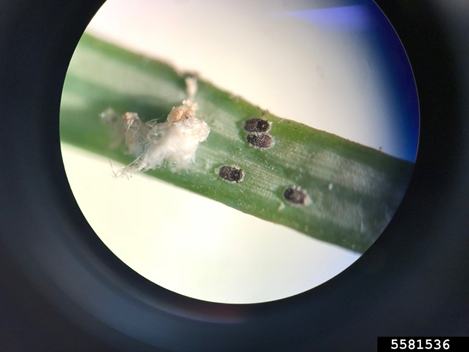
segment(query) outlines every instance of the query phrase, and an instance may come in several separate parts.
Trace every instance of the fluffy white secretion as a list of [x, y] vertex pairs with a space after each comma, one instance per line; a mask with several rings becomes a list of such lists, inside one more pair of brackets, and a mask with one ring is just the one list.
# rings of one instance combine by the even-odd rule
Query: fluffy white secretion
[[116, 118], [117, 114], [111, 109], [105, 111], [100, 115], [105, 123], [113, 125], [114, 130], [121, 130], [121, 136], [117, 136], [120, 141], [124, 140], [128, 148], [129, 153], [137, 157], [133, 162], [117, 172], [117, 176], [124, 176], [129, 177], [134, 173], [158, 168], [165, 165], [172, 169], [186, 169], [195, 161], [195, 157], [199, 144], [207, 139], [210, 131], [209, 125], [200, 118], [196, 116], [197, 104], [191, 101], [196, 91], [196, 82], [194, 78], [187, 78], [186, 82], [189, 99], [182, 102], [181, 106], [173, 107], [165, 123], [158, 123], [154, 120], [143, 123], [136, 113], [128, 112], [123, 115], [122, 119]]

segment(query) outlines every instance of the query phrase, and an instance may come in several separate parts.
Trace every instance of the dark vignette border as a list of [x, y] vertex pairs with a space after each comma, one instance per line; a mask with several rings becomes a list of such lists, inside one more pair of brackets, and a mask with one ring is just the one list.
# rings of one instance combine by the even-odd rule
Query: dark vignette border
[[421, 124], [419, 148], [414, 175], [402, 204], [389, 226], [373, 247], [351, 267], [334, 279], [315, 289], [285, 300], [255, 305], [228, 305], [203, 302], [172, 293], [141, 278], [112, 255], [94, 234], [81, 214], [68, 185], [60, 155], [58, 122], [61, 90], [69, 60], [82, 32], [103, 1], [90, 0], [72, 1], [2, 0], [0, 8], [0, 99], [2, 110], [0, 129], [0, 259], [0, 348], [9, 351], [115, 351], [176, 350], [181, 351], [366, 351], [375, 349], [377, 335], [467, 335], [469, 330], [469, 249], [468, 184], [469, 136], [467, 96], [467, 75], [459, 57], [469, 54], [462, 34], [448, 29], [450, 25], [433, 6], [437, 1], [376, 1], [393, 24], [405, 47], [414, 71], [420, 100]]

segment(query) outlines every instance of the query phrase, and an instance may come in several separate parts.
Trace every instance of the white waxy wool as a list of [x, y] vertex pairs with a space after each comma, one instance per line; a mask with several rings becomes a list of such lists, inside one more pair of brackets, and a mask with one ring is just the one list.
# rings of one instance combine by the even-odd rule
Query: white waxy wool
[[[158, 168], [165, 165], [173, 170], [186, 169], [194, 162], [196, 153], [199, 143], [207, 140], [210, 130], [208, 124], [200, 118], [196, 116], [197, 104], [188, 99], [183, 101], [181, 105], [172, 108], [165, 123], [157, 123], [155, 119], [145, 123], [140, 120], [137, 113], [128, 112], [123, 115], [122, 119], [116, 118], [116, 114], [111, 108], [102, 113], [101, 117], [106, 124], [110, 124], [117, 133], [116, 138], [120, 141], [124, 140], [130, 153], [138, 158], [115, 174], [119, 176], [129, 177], [134, 173]], [[196, 92], [196, 85], [195, 78], [186, 79], [188, 95], [191, 100]]]

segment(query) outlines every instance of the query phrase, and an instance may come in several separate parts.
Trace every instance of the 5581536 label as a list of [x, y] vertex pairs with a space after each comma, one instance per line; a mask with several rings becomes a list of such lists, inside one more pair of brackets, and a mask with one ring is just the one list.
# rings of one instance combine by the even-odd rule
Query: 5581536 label
[[444, 352], [448, 351], [455, 352], [469, 351], [469, 337], [378, 337], [378, 352], [419, 351], [437, 351]]

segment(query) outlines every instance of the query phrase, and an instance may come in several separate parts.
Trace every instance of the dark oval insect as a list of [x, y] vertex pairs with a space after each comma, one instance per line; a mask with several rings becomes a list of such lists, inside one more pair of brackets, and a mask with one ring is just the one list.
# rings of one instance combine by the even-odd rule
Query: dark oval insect
[[286, 200], [292, 204], [297, 205], [304, 205], [308, 204], [310, 200], [309, 199], [308, 195], [305, 190], [304, 191], [301, 187], [295, 186], [291, 186], [293, 187], [290, 187], [285, 190], [283, 195]]
[[219, 177], [228, 182], [233, 183], [238, 183], [242, 181], [244, 177], [244, 172], [240, 168], [233, 166], [223, 166], [218, 169], [218, 173]]
[[252, 146], [259, 149], [268, 149], [274, 146], [274, 142], [273, 138], [270, 135], [264, 134], [249, 133], [246, 138], [247, 142]]
[[264, 119], [260, 118], [253, 118], [246, 120], [244, 123], [244, 127], [245, 131], [253, 133], [264, 133], [269, 131], [271, 127], [271, 123], [268, 121]]

